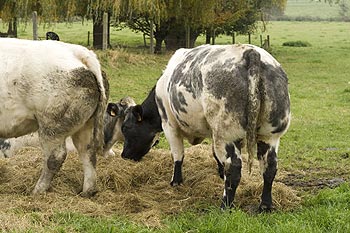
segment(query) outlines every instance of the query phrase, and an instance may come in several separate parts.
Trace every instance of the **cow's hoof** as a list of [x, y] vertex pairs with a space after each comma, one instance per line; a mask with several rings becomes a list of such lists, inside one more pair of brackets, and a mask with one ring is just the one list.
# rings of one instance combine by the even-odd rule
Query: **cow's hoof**
[[48, 187], [36, 186], [32, 192], [32, 195], [42, 195], [47, 193], [48, 192], [52, 191], [52, 187]]
[[80, 194], [79, 194], [81, 197], [88, 198], [95, 196], [98, 191], [95, 189], [91, 189], [89, 190], [80, 192]]
[[178, 181], [174, 181], [174, 180], [170, 182], [170, 185], [174, 187], [177, 186], [181, 185], [183, 183], [182, 180]]
[[274, 209], [271, 205], [261, 204], [259, 207], [258, 212], [261, 213], [269, 213], [273, 211]]
[[32, 193], [33, 196], [38, 196], [42, 195], [46, 193], [46, 191], [41, 191], [33, 190]]
[[112, 157], [116, 156], [115, 152], [111, 149], [107, 151], [104, 153], [104, 156], [105, 158]]
[[229, 206], [227, 203], [223, 202], [222, 201], [220, 208], [222, 211], [229, 211], [231, 214], [231, 209], [235, 207], [235, 206], [232, 202]]

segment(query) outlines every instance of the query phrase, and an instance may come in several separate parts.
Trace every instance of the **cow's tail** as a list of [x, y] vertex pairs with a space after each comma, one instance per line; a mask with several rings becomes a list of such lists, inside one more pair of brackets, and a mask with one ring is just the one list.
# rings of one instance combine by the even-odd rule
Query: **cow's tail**
[[254, 157], [256, 155], [257, 133], [257, 125], [260, 109], [261, 100], [260, 89], [260, 81], [261, 83], [260, 74], [260, 54], [256, 50], [252, 49], [246, 52], [246, 59], [248, 70], [248, 86], [249, 94], [248, 92], [247, 118], [248, 122], [247, 127], [247, 141], [248, 163], [248, 172], [251, 173], [252, 166]]
[[98, 104], [96, 110], [94, 114], [94, 125], [93, 140], [94, 148], [96, 149], [96, 153], [101, 155], [103, 154], [104, 140], [104, 114], [106, 110], [108, 98], [108, 82], [102, 73], [100, 64], [95, 53], [92, 51], [85, 48], [83, 51], [79, 49], [75, 51], [75, 55], [95, 76], [98, 86], [100, 92], [100, 96]]

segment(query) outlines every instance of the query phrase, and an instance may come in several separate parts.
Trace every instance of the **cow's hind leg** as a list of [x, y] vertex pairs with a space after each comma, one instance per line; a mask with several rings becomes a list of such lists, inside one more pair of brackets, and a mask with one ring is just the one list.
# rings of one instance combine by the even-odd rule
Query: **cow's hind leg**
[[277, 170], [277, 154], [279, 142], [279, 138], [274, 140], [258, 140], [257, 147], [257, 153], [260, 165], [261, 172], [263, 176], [264, 181], [262, 194], [261, 199], [261, 203], [259, 207], [259, 212], [268, 212], [272, 210], [272, 184], [276, 174]]
[[65, 144], [65, 138], [57, 139], [53, 141], [45, 139], [45, 137], [40, 137], [41, 142], [44, 155], [44, 159], [43, 168], [39, 180], [38, 180], [32, 194], [38, 194], [46, 192], [50, 187], [51, 182], [54, 176], [60, 169], [65, 159], [67, 154]]
[[84, 178], [83, 186], [82, 191], [80, 194], [81, 196], [88, 197], [95, 195], [97, 192], [96, 179], [97, 181], [96, 164], [96, 146], [93, 145], [94, 141], [93, 140], [93, 123], [90, 119], [85, 125], [85, 126], [72, 136], [73, 142], [78, 152], [83, 166]]
[[218, 173], [221, 179], [224, 179], [224, 167], [220, 160], [218, 158], [215, 152], [214, 145], [212, 149], [214, 158], [216, 160], [218, 168]]
[[217, 161], [220, 161], [224, 168], [224, 191], [223, 198], [221, 206], [222, 209], [229, 208], [233, 207], [233, 201], [235, 196], [236, 190], [240, 182], [241, 175], [242, 162], [240, 152], [241, 154], [241, 141], [243, 140], [238, 140], [232, 143], [227, 144], [219, 143], [214, 140], [214, 150], [216, 155]]

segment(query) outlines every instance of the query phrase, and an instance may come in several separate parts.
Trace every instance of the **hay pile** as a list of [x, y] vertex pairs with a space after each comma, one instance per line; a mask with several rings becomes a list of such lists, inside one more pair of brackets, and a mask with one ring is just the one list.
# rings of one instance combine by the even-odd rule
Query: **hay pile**
[[[189, 210], [201, 210], [209, 205], [213, 205], [219, 208], [223, 189], [223, 181], [218, 177], [216, 163], [211, 154], [211, 147], [207, 145], [199, 145], [186, 149], [183, 170], [184, 184], [173, 188], [169, 184], [172, 174], [173, 165], [169, 150], [153, 149], [140, 163], [121, 159], [120, 156], [105, 158], [99, 157], [97, 167], [99, 192], [93, 198], [83, 198], [77, 195], [81, 188], [83, 175], [82, 167], [77, 154], [69, 153], [62, 168], [52, 183], [52, 191], [43, 196], [34, 196], [30, 195], [40, 174], [42, 160], [40, 148], [27, 148], [10, 159], [0, 159], [0, 209], [5, 212], [18, 209], [29, 213], [35, 211], [48, 215], [54, 212], [61, 211], [79, 212], [90, 216], [105, 216], [113, 214], [127, 216], [132, 220], [151, 226], [159, 226], [162, 216], [174, 214]], [[248, 211], [256, 210], [259, 204], [262, 187], [262, 179], [259, 173], [258, 163], [254, 164], [252, 176], [248, 176], [246, 164], [244, 159], [242, 178], [235, 200], [236, 205]], [[281, 183], [275, 182], [273, 189], [274, 206], [278, 209], [290, 209], [299, 204], [300, 200], [296, 191]], [[120, 148], [114, 148], [116, 153], [120, 154]]]

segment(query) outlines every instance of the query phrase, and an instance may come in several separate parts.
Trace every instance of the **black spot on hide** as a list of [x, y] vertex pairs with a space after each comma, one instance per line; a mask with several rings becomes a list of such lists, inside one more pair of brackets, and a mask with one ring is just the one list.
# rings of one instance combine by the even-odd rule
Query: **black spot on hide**
[[11, 147], [11, 145], [9, 141], [5, 139], [1, 138], [0, 139], [0, 150], [9, 150]]
[[47, 161], [47, 165], [49, 169], [55, 172], [59, 171], [65, 159], [67, 154], [66, 151], [61, 151], [58, 149], [57, 149], [53, 151], [52, 152], [49, 157]]
[[183, 94], [181, 93], [183, 92], [178, 92], [172, 91], [170, 96], [171, 100], [173, 106], [175, 111], [179, 113], [180, 111], [184, 113], [187, 113], [187, 109], [186, 111], [185, 106], [187, 106], [187, 104]]
[[247, 115], [248, 90], [247, 73], [247, 69], [242, 65], [238, 65], [237, 63], [235, 68], [234, 59], [227, 59], [224, 64], [218, 63], [214, 65], [211, 71], [209, 71], [205, 80], [207, 88], [212, 95], [218, 99], [225, 99], [225, 108], [227, 112], [234, 112], [239, 118], [240, 124], [245, 128], [247, 124], [247, 120], [245, 116]]
[[160, 110], [160, 114], [163, 120], [166, 122], [168, 121], [168, 117], [166, 113], [165, 108], [163, 104], [163, 102], [161, 98], [156, 97], [156, 101], [157, 105]]
[[[168, 92], [172, 92], [172, 96], [177, 95], [176, 85], [185, 87], [187, 92], [192, 93], [192, 97], [195, 99], [201, 94], [203, 89], [203, 85], [202, 74], [201, 69], [204, 64], [202, 63], [203, 61], [209, 53], [211, 49], [210, 47], [198, 47], [193, 49], [187, 53], [185, 59], [177, 65], [171, 78], [170, 86], [169, 84], [168, 88]], [[189, 66], [189, 69], [185, 72], [186, 66]]]
[[288, 123], [286, 121], [282, 121], [286, 116], [287, 112], [289, 112], [290, 107], [290, 103], [288, 91], [288, 80], [287, 76], [282, 67], [273, 67], [272, 65], [268, 64], [261, 63], [261, 71], [263, 82], [265, 87], [264, 89], [265, 97], [266, 101], [271, 101], [272, 107], [271, 106], [270, 118], [269, 120], [272, 126], [276, 128], [272, 133], [278, 133], [284, 131], [286, 128]]

